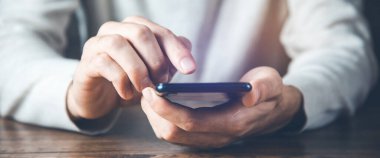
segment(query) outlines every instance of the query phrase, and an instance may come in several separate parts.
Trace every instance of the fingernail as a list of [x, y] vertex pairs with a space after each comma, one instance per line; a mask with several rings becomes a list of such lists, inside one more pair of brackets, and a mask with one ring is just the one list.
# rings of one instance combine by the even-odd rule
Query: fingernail
[[143, 96], [146, 100], [146, 101], [150, 102], [152, 99], [153, 95], [150, 89], [149, 88], [145, 88], [142, 92]]
[[195, 64], [193, 60], [187, 57], [182, 59], [180, 65], [181, 63], [181, 67], [184, 73], [188, 73], [194, 71], [195, 67]]
[[130, 99], [134, 98], [134, 94], [133, 90], [129, 88], [130, 89], [126, 90], [125, 98], [123, 99], [128, 100], [132, 100]]

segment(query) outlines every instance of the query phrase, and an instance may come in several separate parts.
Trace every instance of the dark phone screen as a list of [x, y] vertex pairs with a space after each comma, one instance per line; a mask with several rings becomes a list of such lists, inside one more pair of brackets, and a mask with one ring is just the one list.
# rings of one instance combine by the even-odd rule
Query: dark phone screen
[[211, 107], [219, 105], [224, 104], [239, 97], [243, 92], [247, 92], [251, 90], [251, 85], [248, 83], [234, 82], [229, 83], [163, 83], [157, 84], [156, 89], [160, 94], [172, 102], [189, 107], [194, 108], [207, 107]]

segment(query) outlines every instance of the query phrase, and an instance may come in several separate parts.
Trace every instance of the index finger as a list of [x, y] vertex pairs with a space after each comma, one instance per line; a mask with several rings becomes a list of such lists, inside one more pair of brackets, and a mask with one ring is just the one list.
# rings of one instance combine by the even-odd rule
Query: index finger
[[187, 48], [186, 44], [179, 39], [174, 33], [167, 29], [157, 24], [143, 18], [135, 16], [131, 17], [129, 17], [124, 20], [124, 22], [136, 23], [139, 24], [144, 25], [150, 28], [155, 35], [157, 40], [158, 40], [160, 46], [176, 69], [185, 74], [189, 74], [193, 73], [196, 69], [196, 64], [194, 59], [189, 48]]

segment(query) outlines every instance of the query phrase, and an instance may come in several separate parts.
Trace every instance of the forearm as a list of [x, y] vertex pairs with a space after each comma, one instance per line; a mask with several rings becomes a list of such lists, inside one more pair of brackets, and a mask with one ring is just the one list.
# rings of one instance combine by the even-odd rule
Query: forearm
[[342, 114], [353, 114], [358, 106], [363, 102], [371, 87], [376, 82], [377, 74], [377, 67], [370, 44], [371, 43], [366, 25], [360, 13], [360, 6], [359, 1], [347, 3], [346, 1], [307, 1], [292, 0], [289, 7], [293, 13], [284, 29], [282, 36], [282, 40], [292, 61], [284, 78], [284, 83], [298, 88], [302, 93], [304, 98], [303, 102], [307, 118], [305, 129], [311, 129], [320, 127], [332, 121], [338, 116]]
[[68, 117], [65, 108], [65, 99], [68, 85], [71, 82], [73, 73], [78, 61], [64, 59], [34, 33], [30, 32], [18, 32], [12, 35], [9, 35], [5, 38], [1, 38], [0, 43], [5, 45], [0, 51], [1, 56], [0, 63], [2, 63], [0, 70], [1, 75], [0, 79], [1, 91], [1, 116], [12, 118], [18, 121], [33, 124], [50, 127], [61, 128], [71, 130], [77, 129]]
[[18, 121], [47, 127], [58, 128], [92, 134], [102, 132], [101, 130], [95, 131], [83, 131], [77, 125], [73, 123], [68, 114], [66, 108], [66, 95], [76, 67], [79, 61], [63, 58], [63, 51], [65, 47], [66, 39], [65, 32], [70, 18], [74, 11], [78, 6], [78, 2], [73, 0], [61, 1], [29, 1], [27, 0], [18, 2], [5, 0], [1, 1], [0, 10], [0, 70], [0, 107], [1, 109], [0, 116], [14, 119]]

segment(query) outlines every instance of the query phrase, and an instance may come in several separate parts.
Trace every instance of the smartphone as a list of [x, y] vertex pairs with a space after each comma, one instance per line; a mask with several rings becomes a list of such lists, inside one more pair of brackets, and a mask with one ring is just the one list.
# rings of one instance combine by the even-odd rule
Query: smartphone
[[253, 88], [249, 83], [241, 82], [223, 82], [221, 83], [160, 83], [156, 85], [156, 91], [162, 96], [166, 98], [170, 101], [174, 103], [186, 106], [192, 108], [211, 107], [228, 103], [235, 100], [240, 97], [243, 93], [248, 92]]

